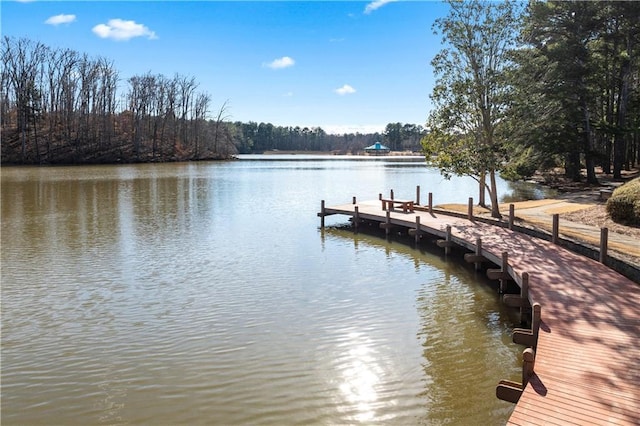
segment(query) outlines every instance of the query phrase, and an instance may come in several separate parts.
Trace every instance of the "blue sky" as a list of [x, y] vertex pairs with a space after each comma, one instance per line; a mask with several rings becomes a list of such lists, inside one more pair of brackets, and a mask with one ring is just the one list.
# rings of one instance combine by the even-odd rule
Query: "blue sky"
[[441, 47], [440, 37], [433, 34], [432, 25], [435, 19], [446, 14], [447, 6], [435, 1], [386, 1], [362, 2], [332, 1], [281, 2], [263, 1], [248, 2], [230, 1], [1, 1], [1, 35], [25, 37], [56, 47], [70, 48], [93, 57], [101, 56], [113, 61], [123, 81], [132, 76], [150, 72], [171, 77], [176, 73], [197, 78], [199, 91], [210, 93], [212, 115], [228, 100], [230, 120], [266, 122], [281, 126], [320, 126], [327, 132], [382, 131], [388, 122], [398, 122], [424, 125], [430, 108], [429, 95], [434, 83], [430, 61]]

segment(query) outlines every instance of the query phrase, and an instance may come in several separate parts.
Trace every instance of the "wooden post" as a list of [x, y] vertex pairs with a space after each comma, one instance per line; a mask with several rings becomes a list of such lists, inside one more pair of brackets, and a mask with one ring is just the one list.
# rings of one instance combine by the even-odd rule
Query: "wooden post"
[[416, 205], [420, 205], [420, 187], [421, 186], [417, 185], [416, 190]]
[[523, 359], [522, 382], [523, 390], [528, 383], [534, 372], [535, 356], [535, 352], [532, 348], [528, 348], [523, 351]]
[[353, 224], [356, 231], [358, 229], [359, 221], [359, 207], [356, 205], [354, 208], [354, 215]]
[[356, 196], [353, 196], [352, 203], [353, 204], [355, 205], [356, 203]]
[[601, 228], [600, 239], [600, 245], [599, 262], [603, 264], [606, 264], [607, 255], [608, 247], [608, 228], [604, 227], [605, 228]]
[[541, 321], [541, 307], [540, 303], [533, 303], [532, 322], [532, 331], [534, 338], [533, 346], [534, 350], [537, 346], [537, 343], [539, 332]]
[[420, 239], [420, 216], [416, 216], [416, 228], [415, 237], [415, 241], [416, 245], [419, 241]]
[[379, 193], [379, 200], [382, 200], [382, 193]]
[[433, 195], [430, 191], [428, 194], [428, 209], [429, 213], [432, 213], [433, 199]]
[[[449, 243], [451, 242], [451, 227], [452, 226], [448, 225], [446, 227], [446, 242]], [[445, 248], [445, 253], [447, 256], [450, 252], [450, 245], [448, 244]]]
[[522, 282], [520, 296], [521, 300], [520, 311], [520, 322], [522, 323], [527, 312], [529, 307], [528, 301], [529, 283], [529, 274], [526, 272], [522, 272]]
[[391, 231], [391, 227], [390, 212], [391, 211], [387, 210], [386, 215], [386, 225], [385, 232], [387, 236], [389, 235]]
[[510, 204], [509, 207], [509, 216], [508, 229], [511, 230], [513, 229], [513, 225], [515, 216], [515, 208], [514, 204]]
[[500, 279], [500, 292], [503, 293], [506, 291], [507, 279], [503, 277], [505, 276], [503, 275], [508, 275], [508, 252], [504, 251], [503, 253], [502, 251], [502, 264], [503, 278]]
[[553, 214], [552, 219], [553, 217], [552, 230], [552, 243], [554, 244], [558, 244], [559, 234], [559, 214]]
[[449, 254], [454, 243], [452, 240], [451, 228], [450, 224], [446, 226], [446, 230], [445, 239], [443, 240], [437, 240], [436, 243], [438, 246], [445, 249], [445, 255]]
[[[529, 275], [527, 272], [523, 272], [521, 278], [522, 278], [522, 282], [520, 290], [520, 295], [511, 294], [507, 294], [503, 295], [503, 303], [510, 307], [518, 307], [520, 312], [520, 322], [522, 326], [526, 321], [526, 316], [530, 311], [531, 305], [530, 305], [528, 293], [529, 293]], [[526, 329], [524, 332], [526, 334], [533, 334]]]
[[470, 197], [468, 199], [468, 219], [471, 221], [473, 221], [473, 199], [474, 198]]
[[482, 242], [481, 238], [476, 238], [475, 254], [469, 253], [465, 254], [464, 257], [465, 261], [469, 263], [474, 263], [476, 272], [481, 269], [482, 263], [488, 260], [482, 256]]
[[394, 191], [392, 188], [390, 191], [390, 199], [393, 200], [394, 200]]
[[501, 380], [496, 388], [496, 395], [499, 399], [513, 403], [517, 403], [534, 373], [535, 359], [535, 350], [531, 348], [528, 348], [523, 351], [522, 383], [520, 383], [508, 380]]
[[321, 228], [324, 228], [325, 224], [325, 200], [321, 200], [321, 210], [319, 215], [321, 218]]
[[506, 289], [506, 285], [508, 280], [512, 279], [508, 271], [508, 252], [504, 251], [506, 252], [502, 252], [502, 262], [501, 269], [488, 269], [487, 274], [488, 278], [494, 280], [500, 280], [499, 291], [500, 293], [504, 293]]
[[514, 328], [513, 333], [513, 342], [517, 344], [521, 344], [535, 349], [537, 347], [537, 343], [541, 321], [541, 306], [538, 302], [533, 304], [532, 321], [531, 319], [532, 325], [531, 329]]
[[[475, 253], [478, 258], [482, 258], [482, 239], [477, 237], [476, 242], [476, 248]], [[481, 268], [482, 263], [479, 261], [474, 262], [475, 267], [475, 271], [479, 271]]]

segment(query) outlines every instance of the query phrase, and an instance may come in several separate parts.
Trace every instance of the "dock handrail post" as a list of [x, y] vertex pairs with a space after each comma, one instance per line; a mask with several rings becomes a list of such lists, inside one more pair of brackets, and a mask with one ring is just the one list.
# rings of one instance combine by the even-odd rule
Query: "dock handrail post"
[[321, 228], [324, 228], [325, 226], [325, 217], [326, 213], [325, 212], [325, 200], [321, 200], [321, 210], [320, 214], [321, 220]]
[[433, 211], [433, 195], [430, 191], [428, 194], [428, 209], [429, 213], [432, 213]]
[[358, 229], [359, 221], [359, 206], [356, 205], [354, 208], [354, 214], [353, 225], [356, 231]]
[[417, 185], [416, 190], [416, 205], [420, 205], [420, 187], [421, 186]]
[[419, 241], [420, 239], [420, 216], [416, 215], [416, 228], [415, 237], [415, 241], [416, 245]]
[[552, 219], [553, 219], [552, 226], [552, 243], [554, 244], [558, 244], [559, 234], [559, 214], [553, 214]]
[[468, 220], [473, 221], [473, 197], [469, 197], [468, 200]]
[[515, 208], [514, 204], [510, 204], [509, 207], [509, 214], [508, 229], [511, 230], [513, 229], [514, 220], [515, 216]]
[[523, 358], [522, 381], [522, 388], [524, 389], [527, 385], [534, 372], [535, 356], [535, 352], [532, 348], [528, 348], [523, 351]]
[[355, 206], [356, 202], [356, 196], [353, 196], [352, 200], [352, 204], [354, 204]]
[[600, 243], [599, 262], [603, 264], [606, 264], [607, 255], [608, 247], [608, 229], [607, 227], [603, 227], [602, 229], [601, 227], [600, 239]]
[[394, 191], [392, 188], [390, 191], [390, 199], [393, 200], [394, 200]]

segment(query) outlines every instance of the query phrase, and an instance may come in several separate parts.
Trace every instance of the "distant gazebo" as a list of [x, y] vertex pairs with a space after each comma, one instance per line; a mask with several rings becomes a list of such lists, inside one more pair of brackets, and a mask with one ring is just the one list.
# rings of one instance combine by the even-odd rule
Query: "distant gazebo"
[[369, 146], [364, 149], [367, 154], [380, 155], [388, 154], [390, 152], [390, 148], [381, 144], [380, 142], [377, 142], [373, 145]]

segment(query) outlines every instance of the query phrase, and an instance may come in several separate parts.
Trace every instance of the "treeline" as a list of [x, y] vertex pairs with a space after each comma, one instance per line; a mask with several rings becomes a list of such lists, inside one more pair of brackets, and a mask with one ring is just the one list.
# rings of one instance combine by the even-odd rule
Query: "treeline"
[[93, 58], [69, 49], [56, 49], [31, 40], [3, 37], [1, 46], [2, 66], [0, 81], [1, 163], [26, 164], [100, 163], [202, 160], [228, 158], [237, 153], [253, 153], [274, 150], [357, 152], [378, 141], [388, 142], [395, 150], [419, 150], [424, 130], [421, 126], [390, 123], [384, 133], [331, 135], [319, 128], [281, 127], [266, 123], [230, 122], [227, 101], [216, 111], [211, 110], [211, 95], [198, 90], [199, 85], [195, 78], [177, 74], [172, 77], [150, 73], [129, 77], [124, 88], [115, 65], [105, 58]]
[[620, 179], [622, 170], [627, 170], [640, 162], [640, 3], [628, 1], [602, 2], [578, 1], [531, 1], [523, 14], [518, 41], [520, 47], [512, 51], [513, 66], [506, 75], [512, 87], [509, 102], [509, 148], [512, 167], [506, 171], [519, 175], [531, 175], [536, 169], [563, 166], [567, 176], [577, 181], [581, 179], [581, 169], [586, 169], [587, 182], [597, 183], [595, 168], [600, 165], [604, 172]]
[[208, 119], [210, 96], [197, 90], [196, 78], [176, 75], [172, 78], [149, 73], [127, 79], [124, 93], [119, 91], [119, 74], [113, 63], [104, 58], [93, 58], [69, 49], [55, 49], [31, 40], [3, 37], [1, 54], [3, 67], [0, 76], [0, 118], [2, 122], [2, 162], [23, 164], [96, 163], [183, 160], [225, 157], [234, 152], [229, 130], [221, 122], [223, 117], [219, 114], [216, 121]]
[[307, 128], [275, 126], [271, 124], [251, 122], [247, 123], [235, 122], [234, 127], [234, 137], [239, 153], [247, 153], [262, 152], [271, 150], [322, 151], [329, 151], [342, 154], [363, 152], [364, 148], [378, 142], [382, 142], [394, 151], [410, 151], [417, 152], [421, 150], [421, 139], [425, 133], [425, 129], [421, 126], [412, 124], [394, 123], [388, 123], [383, 133], [375, 133], [367, 134], [353, 133], [338, 135], [328, 134], [320, 127]]

